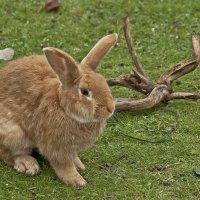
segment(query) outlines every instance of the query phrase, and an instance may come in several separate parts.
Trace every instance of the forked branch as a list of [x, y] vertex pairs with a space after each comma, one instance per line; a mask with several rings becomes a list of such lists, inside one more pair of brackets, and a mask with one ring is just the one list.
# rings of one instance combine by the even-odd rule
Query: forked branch
[[131, 57], [136, 68], [132, 74], [118, 78], [106, 80], [110, 86], [121, 86], [126, 87], [130, 89], [135, 90], [144, 94], [147, 95], [144, 99], [134, 100], [136, 99], [116, 99], [116, 111], [125, 111], [132, 110], [130, 111], [142, 110], [154, 107], [162, 102], [166, 102], [175, 99], [194, 99], [192, 100], [200, 99], [200, 94], [195, 94], [184, 92], [173, 92], [172, 87], [172, 82], [177, 79], [186, 74], [196, 69], [200, 62], [200, 40], [198, 34], [192, 34], [192, 57], [186, 60], [181, 61], [178, 63], [173, 65], [162, 75], [160, 77], [157, 82], [150, 81], [148, 78], [136, 52], [133, 41], [131, 37], [129, 19], [128, 17], [124, 17], [124, 33], [127, 44]]
[[175, 80], [184, 75], [194, 70], [198, 65], [200, 61], [200, 51], [199, 38], [197, 34], [192, 34], [192, 42], [193, 56], [190, 58], [186, 60], [184, 60], [176, 64], [175, 64], [170, 68], [159, 78], [158, 83], [162, 83], [166, 82], [171, 83]]
[[144, 70], [141, 62], [140, 61], [139, 57], [137, 55], [136, 51], [134, 47], [133, 41], [131, 36], [130, 27], [129, 18], [126, 16], [124, 19], [124, 35], [127, 42], [128, 47], [132, 60], [135, 65], [137, 70], [143, 77], [147, 77]]

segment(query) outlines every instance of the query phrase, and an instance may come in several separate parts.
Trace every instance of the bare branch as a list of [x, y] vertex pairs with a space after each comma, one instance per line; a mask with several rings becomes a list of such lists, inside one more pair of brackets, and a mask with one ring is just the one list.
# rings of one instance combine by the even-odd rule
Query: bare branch
[[200, 51], [199, 36], [196, 34], [192, 34], [192, 46], [193, 48], [192, 57], [188, 59], [175, 64], [170, 68], [158, 79], [157, 84], [149, 80], [145, 73], [142, 65], [138, 57], [132, 40], [130, 31], [129, 18], [125, 16], [124, 21], [124, 33], [128, 47], [132, 60], [136, 67], [136, 69], [132, 74], [117, 78], [107, 80], [109, 86], [121, 86], [132, 89], [147, 95], [144, 99], [123, 98], [119, 99], [115, 99], [116, 111], [135, 111], [142, 110], [154, 107], [160, 104], [160, 103], [169, 101], [175, 99], [190, 99], [195, 100], [200, 99], [200, 94], [196, 94], [183, 92], [173, 92], [172, 83], [173, 81], [190, 72], [194, 70], [199, 65], [200, 61]]
[[200, 60], [200, 39], [198, 35], [199, 34], [193, 33], [192, 36], [192, 42], [193, 52], [193, 56], [196, 56], [197, 58], [198, 63]]
[[107, 79], [107, 82], [110, 87], [113, 86], [120, 86], [125, 87], [130, 89], [135, 90], [137, 91], [145, 94], [145, 92], [143, 92], [143, 90], [138, 86], [137, 82], [133, 77], [133, 79], [129, 77], [124, 77], [126, 76], [119, 78], [117, 78]]
[[194, 57], [187, 60], [182, 61], [179, 63], [174, 65], [168, 70], [159, 78], [158, 83], [162, 83], [160, 84], [166, 83], [170, 83], [170, 84], [175, 80], [184, 75], [192, 71], [197, 67], [199, 63], [197, 61], [196, 57]]
[[116, 111], [135, 111], [147, 109], [151, 108], [157, 105], [163, 101], [169, 94], [169, 92], [166, 86], [167, 85], [160, 85], [156, 87], [155, 87], [150, 94], [150, 95], [143, 99], [136, 100], [134, 99], [126, 99], [124, 100], [120, 99], [116, 99], [115, 101]]
[[141, 75], [142, 74], [137, 75], [137, 72], [128, 76], [126, 76], [119, 78], [108, 79], [107, 82], [109, 86], [119, 86], [126, 87], [130, 89], [135, 90], [144, 94], [148, 94], [149, 93], [154, 89], [155, 85], [155, 84], [150, 81]]
[[174, 65], [169, 69], [159, 78], [158, 83], [162, 83], [160, 84], [167, 83], [171, 83], [175, 80], [184, 75], [194, 70], [199, 65], [200, 61], [200, 49], [199, 38], [197, 34], [193, 34], [192, 37], [193, 54], [192, 58], [182, 61], [177, 64]]
[[129, 77], [124, 77], [126, 76], [119, 78], [117, 78], [107, 79], [107, 82], [110, 87], [113, 86], [120, 86], [124, 87], [144, 93], [140, 87], [138, 86], [137, 82], [134, 78], [132, 79]]
[[130, 29], [129, 18], [126, 16], [124, 19], [124, 34], [128, 47], [129, 51], [131, 55], [132, 60], [135, 65], [138, 72], [145, 77], [147, 77], [144, 71], [143, 67], [141, 63], [134, 47], [133, 41], [131, 35]]
[[195, 100], [200, 99], [200, 94], [187, 93], [183, 92], [174, 92], [176, 93], [172, 93], [169, 97], [168, 100], [179, 99], [191, 99]]

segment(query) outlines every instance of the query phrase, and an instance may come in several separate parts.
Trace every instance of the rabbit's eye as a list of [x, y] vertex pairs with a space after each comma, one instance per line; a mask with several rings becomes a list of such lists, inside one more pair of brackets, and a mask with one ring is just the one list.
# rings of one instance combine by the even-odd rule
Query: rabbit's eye
[[81, 88], [83, 89], [80, 89], [81, 94], [88, 97], [90, 96], [90, 93], [88, 89], [87, 89]]

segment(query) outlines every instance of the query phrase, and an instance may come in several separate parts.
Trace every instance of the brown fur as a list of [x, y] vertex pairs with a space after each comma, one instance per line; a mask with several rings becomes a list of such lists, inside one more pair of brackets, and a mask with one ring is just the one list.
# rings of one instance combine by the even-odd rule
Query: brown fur
[[[86, 181], [81, 176], [76, 169], [84, 170], [85, 168], [83, 164], [78, 157], [78, 153], [83, 150], [96, 141], [105, 126], [106, 120], [110, 117], [114, 110], [114, 105], [111, 93], [105, 79], [94, 71], [102, 58], [116, 42], [117, 38], [116, 34], [112, 34], [101, 39], [79, 65], [67, 54], [55, 48], [44, 48], [45, 56], [33, 56], [27, 57], [11, 62], [2, 70], [0, 70], [0, 157], [7, 163], [13, 166], [17, 171], [32, 175], [39, 173], [39, 166], [36, 160], [30, 156], [32, 149], [37, 147], [40, 153], [46, 157], [49, 161], [59, 178], [67, 184], [78, 185], [85, 185]], [[89, 95], [83, 95], [83, 89], [89, 91]], [[98, 56], [98, 48], [100, 52]]]

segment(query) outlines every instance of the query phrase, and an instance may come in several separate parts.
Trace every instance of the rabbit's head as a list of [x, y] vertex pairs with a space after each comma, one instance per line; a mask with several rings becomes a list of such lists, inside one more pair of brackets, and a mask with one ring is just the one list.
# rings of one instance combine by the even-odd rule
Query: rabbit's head
[[77, 121], [82, 123], [102, 121], [107, 119], [111, 116], [114, 111], [114, 104], [110, 89], [104, 77], [96, 72], [96, 68], [102, 59], [111, 48], [116, 44], [117, 40], [117, 34], [112, 34], [104, 37], [100, 40], [98, 42], [81, 62], [80, 64], [77, 64], [75, 60], [70, 56], [66, 53], [58, 49], [50, 47], [44, 48], [44, 52], [48, 61], [50, 65], [57, 74], [60, 81], [62, 85], [60, 92], [60, 104], [63, 108], [67, 115]]

